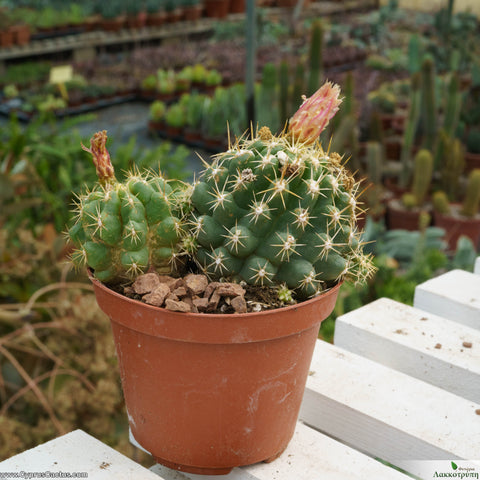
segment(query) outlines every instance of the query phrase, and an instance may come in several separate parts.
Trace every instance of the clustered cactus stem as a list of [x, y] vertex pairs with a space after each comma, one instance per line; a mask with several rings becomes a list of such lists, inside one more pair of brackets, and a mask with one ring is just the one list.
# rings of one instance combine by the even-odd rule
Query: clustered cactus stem
[[240, 139], [225, 152], [219, 154], [208, 164], [195, 184], [191, 198], [192, 210], [190, 221], [197, 244], [196, 260], [212, 279], [226, 278], [252, 285], [273, 286], [286, 284], [300, 299], [313, 296], [327, 287], [346, 278], [362, 282], [373, 272], [371, 257], [364, 255], [356, 220], [359, 185], [348, 170], [344, 168], [340, 155], [324, 151], [317, 138], [338, 109], [340, 103], [338, 86], [327, 83], [309, 99], [305, 99], [299, 110], [292, 118], [286, 131], [275, 137], [267, 127], [260, 128], [253, 139]]
[[184, 249], [180, 247], [183, 234], [182, 219], [184, 215], [182, 197], [170, 186], [169, 182], [161, 177], [146, 173], [132, 172], [124, 183], [117, 182], [106, 146], [107, 131], [98, 132], [92, 137], [90, 150], [82, 145], [85, 151], [91, 153], [98, 175], [98, 183], [94, 189], [79, 196], [76, 203], [75, 222], [69, 230], [69, 236], [76, 248], [72, 255], [73, 263], [80, 267], [87, 265], [94, 270], [95, 276], [100, 280], [112, 283], [135, 277], [151, 268], [163, 273], [170, 273], [178, 268]]
[[[95, 270], [95, 274], [101, 281], [133, 275], [149, 268], [163, 269], [182, 254], [188, 253], [212, 280], [226, 280], [293, 291], [297, 300], [311, 297], [345, 279], [361, 282], [367, 279], [374, 270], [371, 257], [363, 252], [361, 233], [357, 227], [359, 184], [345, 167], [339, 154], [324, 150], [318, 140], [319, 135], [338, 110], [341, 100], [339, 86], [326, 83], [300, 107], [291, 119], [287, 130], [276, 136], [266, 127], [260, 128], [252, 138], [240, 138], [226, 151], [214, 156], [196, 181], [179, 193], [172, 192], [168, 183], [162, 178], [133, 175], [123, 185], [115, 181], [105, 147], [106, 133], [101, 131], [92, 138], [90, 152], [93, 156], [101, 186], [80, 198], [76, 222], [69, 234], [78, 247], [77, 255]], [[188, 201], [179, 205], [178, 197]]]

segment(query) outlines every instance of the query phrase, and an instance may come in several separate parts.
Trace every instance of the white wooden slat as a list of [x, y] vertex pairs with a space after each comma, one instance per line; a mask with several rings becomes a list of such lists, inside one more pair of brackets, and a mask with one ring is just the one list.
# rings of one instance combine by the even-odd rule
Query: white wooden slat
[[318, 341], [316, 347], [300, 415], [300, 419], [309, 425], [355, 448], [402, 468], [408, 466], [408, 460], [477, 459], [480, 446], [480, 405], [397, 371], [322, 341]]
[[[47, 472], [68, 474], [81, 473], [77, 478], [100, 479], [130, 480], [134, 479], [151, 480], [160, 480], [157, 475], [81, 430], [76, 430], [12, 457], [0, 463], [0, 472], [10, 472], [20, 474], [20, 472]], [[50, 477], [52, 478], [67, 478], [64, 476]], [[29, 478], [27, 475], [21, 478]]]
[[222, 476], [207, 476], [176, 472], [160, 465], [152, 466], [152, 471], [158, 473], [166, 480], [216, 480], [220, 479], [231, 480], [313, 480], [317, 479], [328, 480], [363, 480], [372, 478], [386, 480], [407, 480], [409, 477], [323, 434], [299, 422], [292, 440], [283, 454], [272, 463], [262, 463], [234, 469], [230, 474]]
[[444, 317], [474, 328], [480, 329], [480, 276], [472, 273], [460, 270], [453, 270], [444, 274], [429, 280], [417, 286], [415, 290], [414, 303], [415, 307]]
[[478, 275], [480, 275], [480, 257], [477, 257], [474, 266], [474, 273]]
[[438, 316], [386, 298], [382, 298], [337, 318], [336, 322], [334, 342], [337, 346], [432, 384], [473, 401], [480, 402], [480, 331]]

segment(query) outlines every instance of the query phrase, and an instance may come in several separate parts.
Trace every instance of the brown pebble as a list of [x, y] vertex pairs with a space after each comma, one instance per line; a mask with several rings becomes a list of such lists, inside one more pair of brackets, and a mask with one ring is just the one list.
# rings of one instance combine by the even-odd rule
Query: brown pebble
[[225, 296], [232, 297], [241, 296], [245, 294], [245, 289], [238, 284], [234, 283], [222, 283], [217, 287], [216, 292], [221, 296]]
[[181, 286], [170, 292], [180, 298], [183, 297], [185, 297], [187, 294], [187, 290], [185, 287]]
[[194, 298], [192, 301], [200, 313], [201, 312], [206, 311], [206, 310], [208, 306], [209, 302], [208, 298], [204, 298], [200, 297], [198, 298]]
[[472, 348], [472, 343], [470, 342], [465, 341], [462, 343], [463, 347], [468, 348]]
[[208, 300], [208, 304], [207, 309], [209, 311], [215, 310], [216, 309], [221, 298], [217, 291], [215, 290]]
[[165, 302], [165, 307], [167, 310], [179, 312], [190, 312], [191, 308], [189, 304], [183, 301], [177, 301], [170, 299], [166, 299]]
[[244, 297], [242, 296], [237, 296], [231, 299], [231, 305], [234, 309], [236, 313], [240, 314], [241, 313], [246, 313], [247, 311], [247, 305]]
[[441, 349], [442, 345], [438, 343], [437, 343], [434, 348], [437, 349]]
[[219, 286], [223, 284], [219, 282], [212, 282], [210, 283], [209, 283], [204, 292], [203, 296], [206, 298], [210, 298], [210, 297], [216, 289]]
[[184, 279], [185, 287], [195, 295], [199, 295], [204, 292], [208, 285], [208, 280], [205, 275], [197, 274], [188, 274]]
[[172, 277], [168, 275], [158, 275], [159, 281], [168, 285], [169, 286], [173, 283], [178, 281], [180, 279]]
[[190, 306], [190, 311], [193, 313], [198, 313], [198, 309], [197, 308], [194, 304], [192, 298], [189, 296], [185, 296], [187, 297], [182, 298], [182, 301], [186, 303]]
[[138, 276], [132, 286], [135, 293], [142, 295], [152, 292], [160, 283], [157, 273], [148, 273]]
[[166, 295], [166, 299], [172, 300], [174, 301], [178, 301], [179, 299], [179, 297], [175, 294], [173, 292], [169, 292], [167, 296]]
[[475, 412], [477, 415], [480, 415], [480, 409], [476, 409]]
[[150, 293], [147, 294], [142, 297], [142, 300], [146, 303], [154, 306], [158, 306], [158, 307], [162, 306], [164, 302], [166, 297], [170, 292], [170, 290], [166, 284], [161, 283]]

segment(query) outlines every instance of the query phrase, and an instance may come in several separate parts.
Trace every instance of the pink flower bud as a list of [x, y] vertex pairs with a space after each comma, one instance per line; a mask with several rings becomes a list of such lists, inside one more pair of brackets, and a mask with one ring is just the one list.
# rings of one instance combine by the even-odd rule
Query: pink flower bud
[[336, 113], [342, 100], [339, 98], [340, 90], [338, 85], [327, 82], [309, 98], [303, 97], [304, 101], [300, 107], [290, 120], [289, 124], [288, 131], [296, 141], [306, 144], [312, 143], [316, 141], [321, 133], [325, 128]]
[[106, 130], [103, 130], [94, 134], [90, 141], [91, 148], [87, 148], [82, 144], [82, 149], [92, 154], [93, 160], [99, 180], [103, 183], [115, 180], [114, 169], [110, 159], [110, 155], [106, 148], [107, 134]]

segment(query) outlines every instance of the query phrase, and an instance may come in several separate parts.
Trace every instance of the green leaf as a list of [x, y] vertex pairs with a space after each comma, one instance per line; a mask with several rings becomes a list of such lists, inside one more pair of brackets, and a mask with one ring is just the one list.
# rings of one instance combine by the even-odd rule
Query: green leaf
[[451, 465], [453, 470], [456, 470], [458, 467], [452, 460]]

